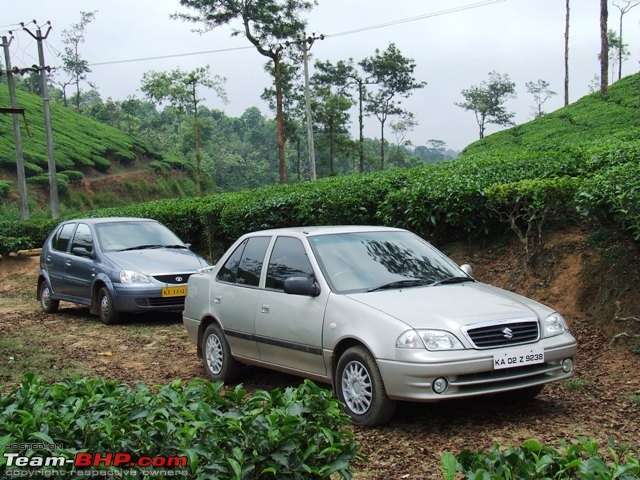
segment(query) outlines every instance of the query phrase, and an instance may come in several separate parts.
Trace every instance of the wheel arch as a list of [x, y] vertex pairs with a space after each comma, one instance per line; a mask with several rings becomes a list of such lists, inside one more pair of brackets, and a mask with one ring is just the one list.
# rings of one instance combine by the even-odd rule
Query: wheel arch
[[360, 346], [366, 349], [372, 355], [375, 361], [375, 357], [368, 346], [362, 341], [352, 337], [341, 339], [335, 347], [331, 359], [331, 367], [330, 365], [332, 380], [332, 386], [335, 392], [336, 372], [339, 359], [349, 348], [356, 346]]
[[209, 326], [213, 324], [217, 324], [221, 329], [223, 328], [221, 322], [215, 317], [211, 314], [208, 314], [202, 319], [198, 328], [197, 348], [197, 352], [198, 358], [202, 358], [202, 341], [204, 333]]

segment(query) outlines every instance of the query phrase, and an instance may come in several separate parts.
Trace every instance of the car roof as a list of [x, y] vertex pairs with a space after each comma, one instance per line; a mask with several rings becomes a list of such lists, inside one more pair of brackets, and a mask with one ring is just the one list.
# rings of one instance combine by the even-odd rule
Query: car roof
[[309, 226], [291, 227], [263, 230], [249, 233], [245, 236], [276, 235], [285, 235], [290, 234], [308, 236], [331, 234], [358, 233], [371, 232], [400, 232], [405, 230], [397, 228], [380, 226], [352, 225], [339, 225], [335, 226]]
[[147, 218], [131, 217], [97, 217], [93, 218], [80, 218], [70, 219], [61, 223], [76, 223], [80, 222], [88, 224], [101, 224], [105, 223], [128, 222], [158, 222], [155, 220]]

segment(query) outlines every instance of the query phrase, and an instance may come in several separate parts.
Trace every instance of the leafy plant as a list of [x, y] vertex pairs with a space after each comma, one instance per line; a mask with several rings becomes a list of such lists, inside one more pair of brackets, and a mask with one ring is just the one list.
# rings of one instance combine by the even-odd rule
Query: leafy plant
[[[350, 467], [356, 456], [354, 433], [347, 428], [349, 421], [330, 391], [319, 387], [307, 380], [298, 387], [268, 392], [260, 390], [249, 396], [241, 386], [231, 389], [224, 388], [222, 384], [196, 380], [186, 384], [177, 381], [152, 389], [140, 384], [134, 388], [103, 379], [77, 378], [49, 385], [44, 383], [32, 374], [27, 374], [20, 386], [5, 397], [0, 397], [0, 468], [6, 465], [5, 452], [10, 444], [33, 443], [44, 444], [42, 449], [30, 449], [14, 453], [31, 457], [35, 455], [73, 457], [79, 452], [128, 452], [134, 457], [165, 455], [187, 457], [189, 478], [286, 479], [309, 478], [328, 478], [333, 475], [350, 479]], [[70, 470], [73, 465], [55, 468]]]
[[[560, 441], [560, 448], [550, 447], [532, 439], [524, 441], [519, 447], [501, 447], [494, 444], [488, 452], [464, 450], [457, 457], [457, 471], [463, 474], [465, 479], [522, 479], [526, 478], [555, 479], [613, 479], [628, 480], [637, 479], [640, 472], [640, 464], [637, 454], [629, 450], [627, 446], [616, 445], [610, 438], [604, 453], [596, 441], [584, 438], [579, 438], [571, 443], [564, 440]], [[441, 469], [446, 478], [453, 478], [449, 470], [453, 464], [452, 454], [444, 452], [441, 461]]]

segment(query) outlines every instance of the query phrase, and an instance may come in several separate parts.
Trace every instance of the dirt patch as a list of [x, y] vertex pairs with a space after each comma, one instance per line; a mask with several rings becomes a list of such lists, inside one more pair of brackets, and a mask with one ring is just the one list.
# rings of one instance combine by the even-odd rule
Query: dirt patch
[[[491, 444], [516, 445], [530, 437], [557, 446], [560, 439], [570, 440], [579, 436], [595, 438], [604, 446], [610, 437], [640, 451], [640, 355], [633, 352], [638, 346], [634, 320], [614, 320], [640, 314], [637, 249], [631, 244], [615, 241], [616, 251], [592, 245], [589, 231], [574, 230], [555, 234], [550, 239], [537, 276], [528, 275], [522, 269], [518, 242], [498, 241], [487, 247], [465, 244], [447, 246], [447, 253], [458, 262], [474, 264], [476, 278], [544, 302], [563, 313], [579, 343], [575, 377], [568, 381], [550, 385], [535, 399], [525, 403], [506, 402], [494, 397], [435, 404], [402, 403], [391, 425], [371, 429], [354, 428], [360, 453], [367, 458], [356, 467], [355, 479], [422, 478], [442, 478], [438, 471], [440, 455], [445, 450], [456, 452], [465, 449], [489, 448]], [[132, 316], [115, 326], [104, 326], [84, 308], [62, 303], [59, 314], [49, 315], [40, 312], [35, 296], [38, 257], [4, 258], [0, 266], [0, 392], [16, 385], [22, 371], [33, 370], [48, 379], [58, 379], [72, 374], [97, 375], [127, 383], [165, 384], [176, 379], [205, 378], [205, 373], [187, 336], [179, 314]], [[247, 369], [243, 382], [248, 389], [297, 386], [301, 379], [257, 368]]]

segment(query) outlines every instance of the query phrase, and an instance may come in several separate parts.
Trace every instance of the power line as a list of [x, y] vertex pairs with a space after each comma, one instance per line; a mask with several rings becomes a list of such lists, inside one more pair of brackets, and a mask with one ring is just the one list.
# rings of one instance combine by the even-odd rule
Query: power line
[[416, 16], [361, 28], [333, 34], [329, 34], [324, 37], [328, 38], [349, 35], [366, 31], [384, 28], [397, 25], [426, 19], [445, 15], [482, 7], [506, 1], [507, 0], [487, 0], [478, 2], [448, 9]]
[[[332, 34], [325, 35], [324, 38], [338, 37], [398, 25], [450, 14], [468, 10], [488, 6], [506, 1], [507, 0], [485, 0], [461, 6], [397, 20], [375, 25]], [[121, 60], [98, 62], [89, 64], [89, 67], [139, 62], [200, 55], [207, 54], [253, 49], [253, 46], [244, 46], [221, 49], [199, 51], [157, 56], [143, 57]]]

